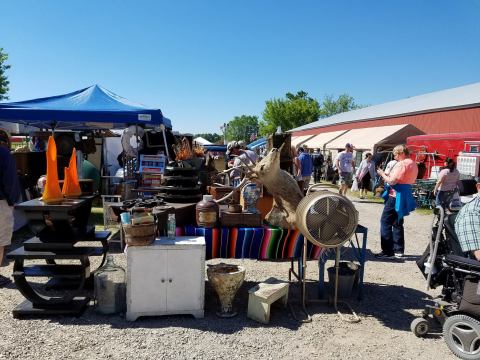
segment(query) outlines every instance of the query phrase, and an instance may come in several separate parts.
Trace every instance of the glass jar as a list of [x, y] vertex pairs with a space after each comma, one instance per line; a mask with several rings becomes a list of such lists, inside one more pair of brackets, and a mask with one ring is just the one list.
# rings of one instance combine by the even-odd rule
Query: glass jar
[[175, 239], [176, 233], [176, 222], [175, 215], [174, 213], [170, 213], [169, 215], [168, 213], [167, 228], [167, 237], [170, 239]]
[[112, 255], [107, 255], [107, 259], [106, 264], [96, 271], [94, 278], [95, 306], [96, 311], [103, 314], [111, 314], [120, 313], [125, 311], [126, 303], [125, 271], [122, 267], [118, 266], [114, 263]]

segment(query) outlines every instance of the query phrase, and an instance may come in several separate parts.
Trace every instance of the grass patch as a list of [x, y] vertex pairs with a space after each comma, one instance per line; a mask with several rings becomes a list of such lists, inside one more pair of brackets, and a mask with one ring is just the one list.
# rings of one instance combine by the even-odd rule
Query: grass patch
[[418, 208], [414, 211], [417, 213], [421, 215], [433, 215], [433, 209], [427, 208]]
[[104, 221], [103, 216], [103, 207], [92, 207], [91, 212], [90, 218], [89, 219], [91, 224], [94, 225], [96, 226], [94, 227], [101, 226], [102, 226], [102, 230], [103, 228]]
[[[367, 193], [366, 197], [364, 199], [368, 200], [372, 202], [381, 203], [385, 202], [384, 201], [382, 198], [375, 196], [370, 193]], [[350, 191], [346, 194], [350, 194], [350, 195], [355, 197], [360, 198], [360, 192], [358, 191], [354, 192]]]

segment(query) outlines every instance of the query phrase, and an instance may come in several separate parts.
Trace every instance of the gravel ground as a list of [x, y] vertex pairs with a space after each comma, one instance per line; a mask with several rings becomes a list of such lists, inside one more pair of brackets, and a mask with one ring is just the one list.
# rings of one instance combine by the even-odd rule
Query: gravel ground
[[[355, 199], [355, 204], [360, 214], [360, 223], [369, 229], [367, 262], [365, 272], [364, 299], [360, 301], [352, 300], [351, 305], [362, 318], [362, 322], [353, 324], [341, 321], [331, 307], [313, 302], [307, 307], [314, 320], [310, 323], [298, 323], [287, 310], [277, 307], [273, 308], [270, 325], [260, 324], [246, 317], [248, 296], [247, 291], [253, 284], [272, 276], [287, 280], [290, 262], [263, 262], [251, 260], [227, 260], [246, 267], [246, 281], [237, 295], [236, 304], [240, 315], [230, 319], [216, 318], [217, 298], [206, 282], [205, 319], [195, 319], [190, 316], [176, 316], [141, 318], [132, 323], [126, 322], [122, 316], [104, 316], [96, 314], [90, 306], [80, 318], [60, 317], [41, 319], [17, 320], [12, 318], [11, 310], [24, 299], [13, 285], [0, 291], [0, 359], [167, 359], [171, 358], [194, 359], [269, 359], [288, 358], [305, 359], [309, 358], [332, 359], [448, 359], [453, 358], [440, 334], [432, 335], [425, 339], [416, 338], [409, 330], [410, 321], [419, 314], [425, 303], [425, 281], [416, 266], [415, 261], [425, 248], [430, 232], [431, 216], [413, 214], [406, 219], [406, 259], [402, 261], [376, 261], [371, 253], [379, 251], [379, 219], [382, 209], [381, 204]], [[309, 298], [314, 299], [318, 275], [317, 262], [309, 261], [307, 270]], [[290, 296], [294, 308], [298, 309], [299, 298], [297, 285], [292, 285]], [[0, 268], [0, 274], [8, 276], [12, 271], [12, 263], [8, 267]], [[124, 254], [116, 254], [116, 263], [125, 265]], [[207, 263], [216, 263], [222, 261], [217, 259]]]

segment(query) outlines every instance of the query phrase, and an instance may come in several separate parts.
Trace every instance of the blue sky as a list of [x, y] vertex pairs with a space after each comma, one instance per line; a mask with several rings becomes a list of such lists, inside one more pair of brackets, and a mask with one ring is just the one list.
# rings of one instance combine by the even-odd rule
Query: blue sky
[[238, 115], [261, 115], [266, 100], [285, 96], [286, 92], [307, 91], [309, 95], [320, 100], [327, 94], [349, 93], [359, 104], [375, 104], [480, 81], [480, 1], [403, 0], [353, 1], [212, 0], [184, 1], [104, 1], [100, 0], [64, 1], [17, 1], [2, 1], [0, 21], [0, 45], [9, 55], [10, 101], [17, 101], [66, 93], [97, 83], [128, 99], [162, 109], [164, 115], [172, 119], [174, 129], [183, 132], [220, 132], [220, 125]]

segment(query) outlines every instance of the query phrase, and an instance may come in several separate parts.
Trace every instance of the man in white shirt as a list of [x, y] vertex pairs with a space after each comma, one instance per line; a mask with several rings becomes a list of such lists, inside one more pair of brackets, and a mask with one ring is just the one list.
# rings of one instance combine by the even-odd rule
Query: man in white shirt
[[340, 183], [339, 194], [345, 196], [349, 187], [351, 186], [353, 177], [353, 173], [355, 172], [355, 161], [353, 157], [353, 144], [347, 143], [345, 147], [345, 150], [339, 153], [336, 162], [336, 167], [338, 170]]
[[[241, 166], [245, 164], [254, 165], [257, 160], [257, 155], [254, 151], [247, 149], [242, 149], [240, 144], [234, 140], [227, 145], [227, 150], [226, 154], [229, 156], [235, 156], [235, 158], [231, 164], [232, 167], [237, 167]], [[242, 175], [240, 170], [233, 170], [231, 175], [233, 179], [233, 186], [237, 186], [240, 183]]]

